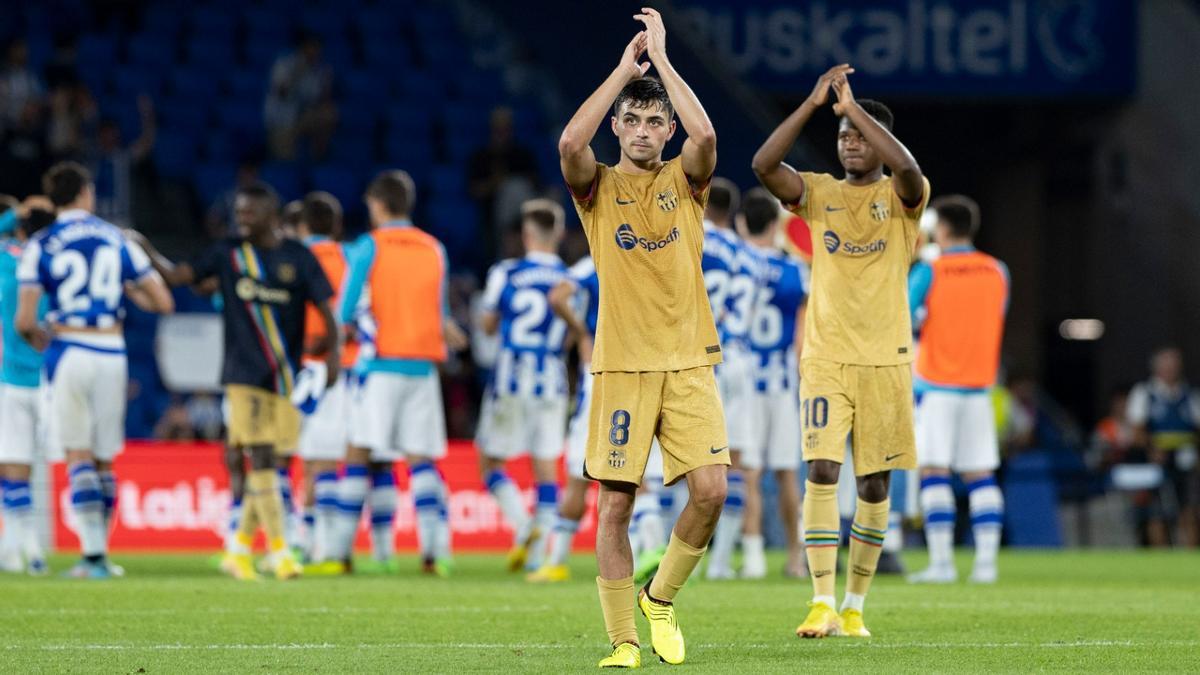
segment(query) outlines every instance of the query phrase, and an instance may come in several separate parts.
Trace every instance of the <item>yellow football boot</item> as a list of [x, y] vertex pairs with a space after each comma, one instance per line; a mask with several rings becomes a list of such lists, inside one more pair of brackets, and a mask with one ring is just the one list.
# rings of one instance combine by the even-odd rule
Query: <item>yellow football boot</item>
[[626, 642], [616, 646], [611, 655], [601, 660], [598, 664], [600, 668], [641, 668], [641, 655], [639, 646], [631, 643]]
[[811, 602], [807, 604], [811, 609], [805, 620], [796, 630], [797, 636], [805, 638], [817, 638], [837, 636], [842, 634], [842, 619], [835, 610], [827, 604]]
[[847, 608], [841, 613], [840, 617], [842, 625], [842, 635], [850, 637], [871, 637], [871, 634], [864, 624], [862, 612], [858, 610]]
[[250, 555], [246, 554], [242, 554], [226, 553], [223, 557], [220, 566], [221, 571], [238, 580], [243, 581], [257, 581], [259, 576], [254, 567], [253, 561]]
[[526, 576], [526, 581], [532, 583], [553, 583], [570, 581], [570, 569], [565, 565], [545, 565]]
[[525, 566], [531, 546], [540, 538], [540, 531], [535, 527], [530, 530], [528, 537], [514, 545], [507, 555], [506, 559], [508, 571], [516, 573], [522, 570]]
[[651, 626], [651, 642], [653, 651], [663, 662], [674, 665], [683, 663], [685, 656], [685, 642], [677, 622], [673, 605], [658, 602], [650, 598], [644, 586], [638, 595], [638, 605]]
[[311, 576], [340, 576], [349, 574], [350, 570], [344, 562], [336, 560], [328, 560], [320, 562], [303, 565], [303, 574]]
[[279, 554], [274, 567], [274, 575], [277, 580], [287, 580], [297, 578], [301, 576], [303, 572], [303, 568], [290, 551], [284, 550]]

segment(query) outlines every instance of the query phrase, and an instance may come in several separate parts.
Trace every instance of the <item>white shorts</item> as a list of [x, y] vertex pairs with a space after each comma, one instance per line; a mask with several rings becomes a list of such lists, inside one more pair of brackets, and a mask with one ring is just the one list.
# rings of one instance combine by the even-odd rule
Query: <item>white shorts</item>
[[725, 352], [723, 362], [716, 367], [715, 371], [721, 403], [724, 410], [729, 445], [732, 450], [743, 450], [753, 442], [754, 436], [751, 421], [751, 409], [755, 402], [754, 371], [754, 355], [739, 347], [731, 347]]
[[567, 399], [563, 397], [553, 398], [541, 398], [490, 394], [485, 396], [481, 412], [481, 422], [477, 436], [477, 444], [484, 456], [494, 459], [512, 459], [527, 453], [537, 460], [553, 460], [562, 456], [566, 433]]
[[0, 464], [12, 464], [31, 465], [38, 461], [47, 459], [45, 401], [41, 388], [4, 385], [0, 390]]
[[999, 453], [991, 395], [986, 392], [962, 393], [933, 390], [921, 395], [916, 406], [916, 437], [918, 462], [921, 467], [936, 467], [949, 468], [958, 473], [996, 470], [999, 465]]
[[795, 389], [773, 393], [755, 393], [750, 412], [750, 426], [753, 440], [742, 449], [741, 466], [754, 470], [797, 470], [801, 464], [800, 427], [801, 422], [799, 392]]
[[349, 403], [349, 382], [350, 374], [346, 373], [339, 376], [334, 384], [326, 389], [319, 400], [316, 410], [302, 421], [299, 445], [299, 454], [302, 459], [312, 461], [339, 461], [345, 458], [348, 440], [348, 412], [351, 407]]
[[53, 342], [46, 353], [47, 371], [50, 375], [48, 416], [51, 436], [64, 451], [89, 450], [97, 460], [110, 461], [123, 450], [128, 374], [123, 338], [119, 335], [86, 335], [71, 334]]
[[399, 461], [411, 456], [439, 459], [445, 456], [447, 449], [445, 420], [438, 372], [434, 371], [428, 375], [412, 376], [383, 372], [370, 372], [354, 398], [355, 414], [350, 433], [350, 444], [356, 447], [370, 449], [372, 462]]
[[566, 451], [566, 467], [569, 478], [583, 478], [584, 464], [585, 460], [588, 436], [589, 412], [592, 399], [593, 375], [589, 372], [583, 372], [580, 377], [576, 408], [569, 421]]

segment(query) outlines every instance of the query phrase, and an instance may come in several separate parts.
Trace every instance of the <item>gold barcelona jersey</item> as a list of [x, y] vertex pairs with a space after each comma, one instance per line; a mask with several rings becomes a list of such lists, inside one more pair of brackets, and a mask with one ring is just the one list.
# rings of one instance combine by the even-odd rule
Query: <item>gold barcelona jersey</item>
[[868, 185], [856, 186], [827, 174], [801, 173], [805, 185], [801, 200], [788, 208], [808, 223], [812, 238], [813, 261], [802, 358], [865, 366], [890, 366], [910, 363], [913, 358], [911, 323], [907, 290], [907, 277], [918, 240], [918, 222], [930, 196], [930, 186], [926, 179], [920, 205], [907, 209], [894, 190], [891, 176]]
[[596, 177], [588, 195], [572, 197], [589, 243], [599, 282], [599, 310], [591, 368], [594, 373], [610, 371], [637, 372], [676, 371], [721, 363], [721, 351], [701, 269], [703, 234], [703, 213], [709, 189], [695, 190], [676, 158], [662, 164], [657, 171], [637, 175], [598, 163]]

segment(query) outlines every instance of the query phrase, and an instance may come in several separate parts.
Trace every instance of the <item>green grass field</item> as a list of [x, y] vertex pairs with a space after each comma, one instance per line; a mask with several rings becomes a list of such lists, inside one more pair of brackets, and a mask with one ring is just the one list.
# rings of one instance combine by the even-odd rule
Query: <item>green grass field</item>
[[[179, 673], [184, 672], [591, 672], [607, 647], [594, 589], [592, 557], [575, 557], [573, 582], [533, 587], [502, 571], [499, 557], [462, 556], [455, 579], [439, 580], [413, 574], [347, 578], [310, 578], [292, 582], [239, 583], [216, 575], [203, 556], [120, 556], [127, 578], [100, 582], [0, 575], [0, 627], [3, 672]], [[802, 641], [793, 634], [810, 593], [808, 582], [773, 578], [765, 581], [693, 582], [678, 597], [679, 620], [688, 640], [688, 661], [680, 668], [693, 673], [840, 671], [1004, 671], [1059, 670], [1104, 672], [1200, 670], [1200, 555], [1193, 553], [1093, 552], [1044, 553], [1020, 552], [1002, 556], [1002, 581], [996, 586], [913, 587], [894, 577], [877, 580], [865, 610], [874, 639]], [[645, 647], [643, 668], [667, 670]], [[56, 570], [66, 569], [70, 561], [60, 557], [53, 561]], [[918, 554], [906, 556], [910, 565], [924, 563]], [[648, 630], [639, 616], [639, 630], [648, 644]], [[773, 571], [783, 562], [773, 556]]]

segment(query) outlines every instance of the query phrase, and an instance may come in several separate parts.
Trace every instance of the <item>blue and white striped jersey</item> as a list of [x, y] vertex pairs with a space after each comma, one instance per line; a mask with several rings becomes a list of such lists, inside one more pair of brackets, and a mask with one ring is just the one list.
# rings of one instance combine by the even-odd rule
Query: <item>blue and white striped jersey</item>
[[721, 342], [727, 352], [729, 347], [745, 347], [753, 315], [755, 297], [758, 289], [761, 285], [764, 272], [761, 254], [729, 229], [710, 227], [706, 230], [702, 263]]
[[126, 240], [119, 228], [83, 210], [69, 210], [61, 213], [53, 225], [34, 236], [28, 243], [22, 256], [17, 276], [20, 284], [41, 286], [49, 300], [48, 322], [72, 328], [112, 328], [123, 319], [124, 282], [137, 281], [153, 271], [148, 257], [140, 247]]
[[704, 221], [705, 230], [703, 242], [701, 266], [714, 320], [717, 325], [719, 335], [723, 335], [721, 327], [726, 314], [726, 306], [732, 274], [736, 264], [737, 237], [730, 232], [713, 226], [709, 221]]
[[755, 381], [758, 392], [775, 393], [794, 390], [798, 384], [798, 357], [794, 350], [797, 312], [806, 301], [807, 295], [802, 264], [781, 250], [755, 250], [762, 261], [765, 276], [763, 285], [757, 291], [749, 333], [749, 342], [755, 358]]
[[595, 335], [598, 318], [599, 300], [599, 282], [593, 259], [589, 256], [584, 256], [569, 269], [569, 276], [573, 279], [577, 286], [578, 307], [584, 316], [585, 324], [591, 334]]
[[565, 397], [568, 392], [564, 358], [564, 345], [567, 329], [566, 322], [553, 313], [549, 301], [549, 292], [568, 275], [568, 270], [557, 255], [532, 252], [522, 258], [502, 261], [494, 265], [489, 273], [483, 299], [484, 310], [499, 313], [501, 345], [490, 386], [491, 392], [497, 395], [516, 395], [541, 398]]

